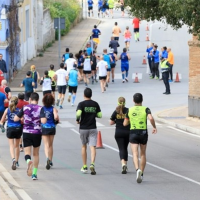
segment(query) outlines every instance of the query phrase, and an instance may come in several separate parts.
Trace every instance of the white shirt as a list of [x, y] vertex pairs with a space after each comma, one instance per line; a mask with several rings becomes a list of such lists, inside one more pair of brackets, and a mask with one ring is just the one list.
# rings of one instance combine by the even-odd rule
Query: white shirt
[[66, 60], [65, 63], [67, 66], [67, 72], [69, 75], [69, 72], [72, 68], [73, 70], [73, 66], [76, 61], [74, 58], [70, 58]]
[[51, 88], [51, 82], [52, 82], [50, 78], [45, 78], [43, 79], [42, 90], [44, 91], [48, 91], [51, 90], [49, 91], [53, 90]]
[[84, 65], [83, 70], [86, 71], [91, 71], [91, 62], [90, 57], [88, 58], [86, 57], [84, 61]]
[[106, 66], [108, 66], [107, 62], [102, 60], [97, 63], [97, 67], [99, 70], [99, 76], [103, 76], [101, 77], [107, 76], [107, 70]]
[[67, 71], [63, 69], [58, 69], [60, 70], [57, 70], [55, 74], [57, 75], [57, 84], [58, 86], [62, 86], [66, 85], [67, 81], [66, 82]]

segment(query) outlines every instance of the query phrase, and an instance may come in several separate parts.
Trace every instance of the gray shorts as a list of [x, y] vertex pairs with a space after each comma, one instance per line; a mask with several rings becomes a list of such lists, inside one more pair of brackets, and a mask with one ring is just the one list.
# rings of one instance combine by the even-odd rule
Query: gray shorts
[[87, 145], [91, 146], [96, 146], [97, 140], [97, 129], [91, 129], [85, 130], [81, 129], [79, 130], [80, 134], [80, 137], [83, 145], [89, 144]]

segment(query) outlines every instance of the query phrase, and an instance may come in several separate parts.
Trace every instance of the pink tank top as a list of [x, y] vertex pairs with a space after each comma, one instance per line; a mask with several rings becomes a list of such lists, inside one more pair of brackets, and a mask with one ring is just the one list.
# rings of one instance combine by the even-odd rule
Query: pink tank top
[[124, 35], [125, 35], [125, 38], [131, 38], [131, 32], [128, 30], [127, 30]]

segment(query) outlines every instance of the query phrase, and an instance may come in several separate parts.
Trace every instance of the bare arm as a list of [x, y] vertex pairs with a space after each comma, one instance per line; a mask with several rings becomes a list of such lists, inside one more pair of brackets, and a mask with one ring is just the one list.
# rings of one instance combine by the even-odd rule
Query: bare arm
[[47, 122], [47, 118], [41, 118], [41, 123], [44, 124]]
[[115, 123], [115, 121], [110, 120], [110, 125], [114, 125]]
[[11, 92], [8, 92], [8, 100], [10, 100], [12, 96]]
[[24, 86], [22, 82], [20, 85], [20, 87], [23, 87]]
[[127, 54], [128, 60], [130, 60], [131, 59], [129, 54]]
[[127, 118], [125, 118], [123, 124], [123, 126], [128, 126], [130, 123], [129, 119]]
[[32, 86], [35, 86], [35, 84], [36, 83], [32, 82]]
[[153, 127], [152, 133], [155, 134], [157, 133], [157, 130], [153, 116], [151, 114], [147, 114], [149, 115], [147, 116], [150, 121], [150, 122]]
[[7, 108], [4, 112], [4, 113], [1, 119], [0, 124], [3, 125], [3, 124], [6, 120], [7, 110], [8, 110]]

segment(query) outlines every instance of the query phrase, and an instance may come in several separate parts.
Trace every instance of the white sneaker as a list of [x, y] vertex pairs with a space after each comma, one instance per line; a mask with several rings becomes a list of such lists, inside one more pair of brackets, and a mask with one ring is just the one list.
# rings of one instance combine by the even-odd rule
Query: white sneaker
[[72, 106], [74, 106], [73, 102], [71, 105]]
[[139, 168], [136, 173], [136, 179], [137, 183], [141, 183], [142, 181], [142, 172]]

